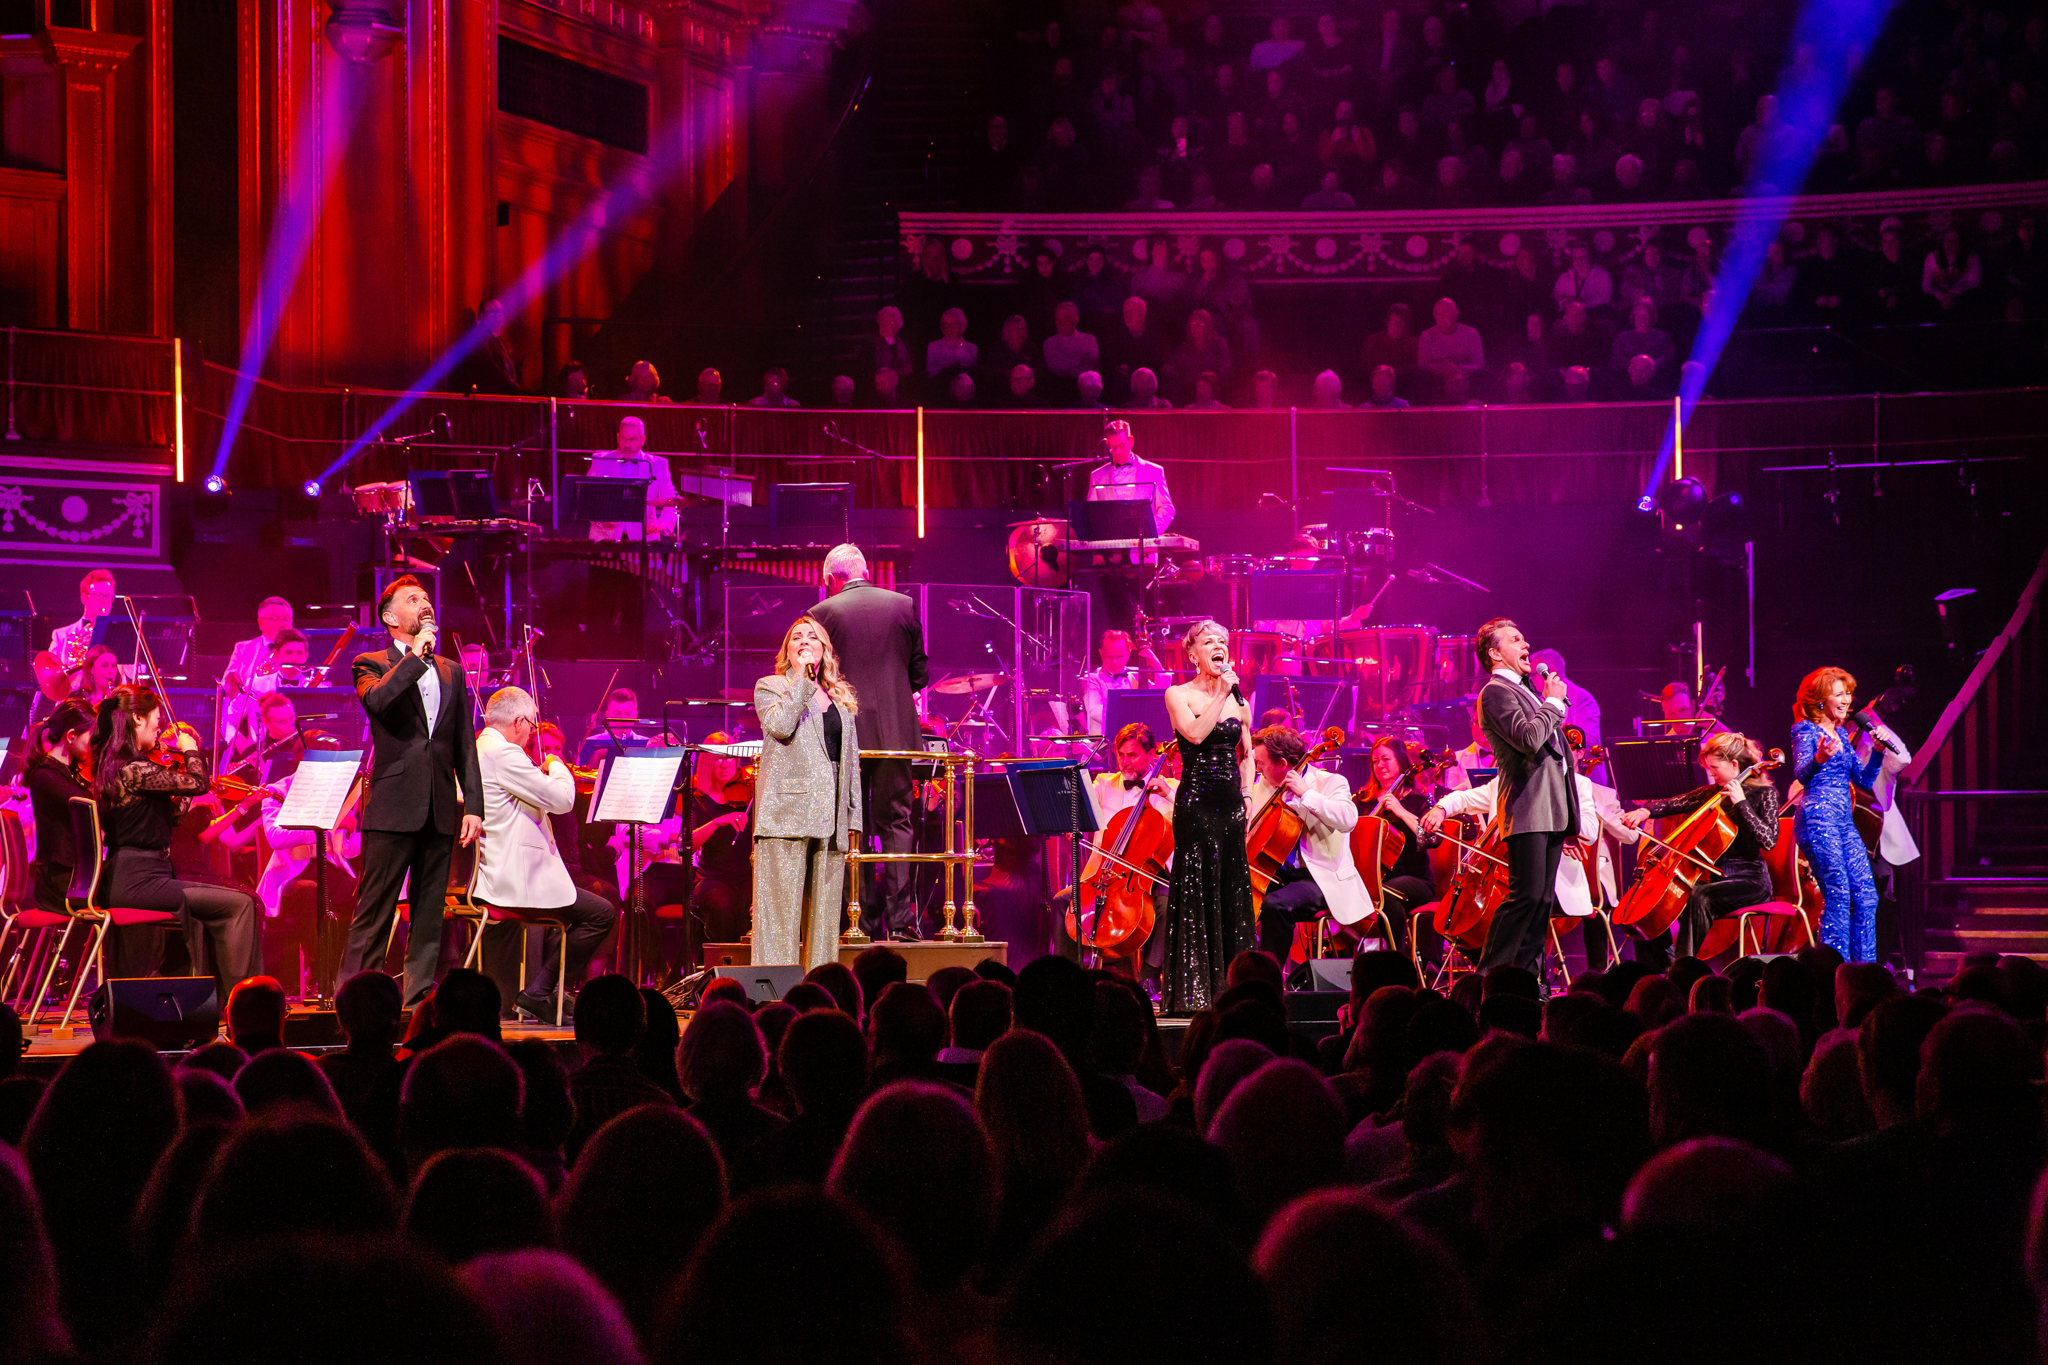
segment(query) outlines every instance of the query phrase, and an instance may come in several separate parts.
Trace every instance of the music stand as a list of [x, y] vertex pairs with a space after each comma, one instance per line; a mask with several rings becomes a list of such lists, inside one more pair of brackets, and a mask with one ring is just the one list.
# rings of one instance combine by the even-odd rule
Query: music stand
[[1632, 805], [1681, 795], [1701, 785], [1702, 776], [1694, 764], [1695, 743], [1689, 738], [1622, 739], [1607, 742], [1609, 772], [1613, 775], [1615, 788], [1622, 802]]
[[408, 475], [415, 507], [421, 517], [444, 517], [468, 520], [493, 520], [499, 513], [490, 470], [414, 470]]
[[778, 531], [830, 531], [838, 544], [851, 541], [850, 522], [854, 501], [854, 485], [850, 482], [771, 484], [770, 495], [770, 529]]
[[572, 521], [622, 522], [637, 525], [644, 523], [646, 501], [650, 480], [580, 475], [562, 477], [561, 486], [563, 506], [562, 519]]
[[1034, 836], [1069, 836], [1072, 841], [1072, 883], [1078, 890], [1083, 862], [1083, 836], [1098, 831], [1103, 826], [1092, 785], [1082, 764], [1073, 760], [1056, 759], [1008, 763], [1004, 773], [1017, 821], [1024, 834]]
[[1170, 715], [1164, 701], [1165, 689], [1109, 689], [1105, 697], [1103, 733], [1111, 742], [1124, 725], [1133, 722], [1144, 722], [1152, 731], [1156, 742], [1162, 742], [1173, 734]]
[[1143, 497], [1096, 500], [1069, 500], [1067, 513], [1071, 541], [1127, 540], [1145, 542], [1157, 540], [1161, 534], [1155, 525], [1150, 485], [1130, 485], [1131, 490], [1145, 489]]

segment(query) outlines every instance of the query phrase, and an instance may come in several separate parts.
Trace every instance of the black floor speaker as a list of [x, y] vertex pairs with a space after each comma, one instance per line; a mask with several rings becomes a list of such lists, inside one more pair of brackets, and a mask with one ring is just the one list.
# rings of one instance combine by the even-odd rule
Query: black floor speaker
[[799, 964], [775, 965], [724, 966], [713, 969], [712, 978], [729, 978], [739, 981], [747, 991], [750, 1000], [757, 1005], [779, 1001], [790, 987], [804, 979], [806, 969]]
[[212, 977], [177, 977], [167, 978], [108, 979], [91, 996], [88, 1015], [96, 1041], [123, 1038], [146, 1042], [160, 1051], [188, 1051], [214, 1041], [220, 1021], [220, 1006]]

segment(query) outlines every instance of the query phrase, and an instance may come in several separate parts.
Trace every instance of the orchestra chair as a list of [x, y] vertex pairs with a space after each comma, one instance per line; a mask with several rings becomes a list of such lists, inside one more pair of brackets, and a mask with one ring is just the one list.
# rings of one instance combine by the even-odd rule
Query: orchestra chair
[[95, 800], [73, 796], [68, 802], [76, 859], [62, 914], [31, 907], [22, 910], [14, 921], [23, 928], [61, 929], [31, 1006], [30, 1020], [48, 994], [73, 928], [85, 926], [90, 946], [76, 967], [66, 1009], [52, 1036], [59, 1038], [70, 1037], [70, 1022], [85, 981], [87, 964], [91, 965], [96, 979], [104, 980], [103, 943], [108, 928], [173, 924], [179, 920], [174, 912], [99, 905], [98, 895], [103, 869], [104, 843]]
[[[442, 913], [444, 921], [455, 920], [470, 925], [473, 936], [461, 965], [470, 966], [479, 953], [483, 915], [469, 902], [469, 887], [474, 874], [478, 848], [475, 842], [466, 847], [457, 842], [451, 855], [448, 887], [444, 891]], [[387, 938], [385, 957], [387, 963], [396, 939], [396, 932], [401, 921], [409, 925], [412, 890], [408, 882], [404, 895], [398, 900]]]
[[[1367, 888], [1371, 912], [1357, 923], [1345, 927], [1361, 941], [1366, 936], [1367, 926], [1377, 921], [1378, 931], [1390, 949], [1397, 949], [1398, 940], [1383, 904], [1388, 893], [1384, 883], [1384, 853], [1390, 847], [1398, 847], [1399, 835], [1385, 818], [1360, 814], [1349, 838], [1355, 867]], [[1314, 920], [1316, 956], [1321, 956], [1329, 918], [1327, 909]], [[1411, 952], [1420, 974], [1421, 964], [1411, 925]], [[1418, 907], [1408, 907], [1411, 917]]]
[[[1774, 845], [1763, 857], [1772, 885], [1774, 899], [1744, 909], [1737, 913], [1737, 956], [1745, 956], [1749, 950], [1749, 925], [1752, 918], [1797, 919], [1803, 925], [1809, 944], [1819, 942], [1803, 890], [1799, 864], [1800, 858], [1792, 814], [1780, 817], [1779, 835]], [[1754, 951], [1765, 952], [1764, 930], [1758, 927]]]
[[1617, 942], [1613, 931], [1609, 908], [1604, 902], [1604, 890], [1598, 876], [1598, 859], [1601, 851], [1598, 841], [1590, 851], [1581, 841], [1575, 839], [1567, 842], [1564, 855], [1579, 860], [1585, 873], [1593, 909], [1592, 916], [1554, 916], [1550, 923], [1550, 948], [1556, 958], [1559, 970], [1568, 989], [1571, 979], [1560, 937], [1576, 928], [1584, 935], [1590, 935], [1592, 922], [1597, 920], [1602, 927], [1607, 941], [1609, 964], [1619, 962]]
[[0, 955], [4, 955], [11, 939], [14, 948], [4, 975], [0, 977], [0, 1001], [8, 998], [26, 946], [32, 933], [48, 933], [17, 924], [18, 917], [31, 903], [31, 872], [28, 858], [25, 827], [16, 811], [0, 809]]
[[[565, 1011], [567, 970], [566, 951], [566, 923], [549, 911], [500, 906], [477, 899], [472, 890], [477, 853], [473, 844], [460, 890], [461, 912], [458, 917], [471, 920], [474, 925], [473, 939], [463, 965], [482, 970], [483, 929], [490, 923], [505, 923], [551, 930], [561, 937], [562, 957], [557, 975], [555, 1027], [562, 1028]], [[529, 936], [522, 930], [520, 937], [520, 967], [518, 989], [523, 992], [527, 981], [529, 961]]]

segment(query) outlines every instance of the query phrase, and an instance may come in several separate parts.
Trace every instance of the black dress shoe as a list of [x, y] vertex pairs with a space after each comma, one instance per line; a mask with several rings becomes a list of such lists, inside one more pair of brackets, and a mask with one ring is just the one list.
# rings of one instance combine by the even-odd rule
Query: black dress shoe
[[909, 928], [900, 928], [893, 931], [890, 936], [891, 941], [902, 943], [920, 943], [924, 941], [923, 937], [917, 930]]
[[[552, 992], [540, 996], [524, 990], [515, 995], [514, 1002], [521, 1013], [532, 1017], [540, 1023], [552, 1025], [555, 1021], [556, 997]], [[574, 1013], [574, 996], [564, 998], [561, 1017], [564, 1024], [572, 1021]]]

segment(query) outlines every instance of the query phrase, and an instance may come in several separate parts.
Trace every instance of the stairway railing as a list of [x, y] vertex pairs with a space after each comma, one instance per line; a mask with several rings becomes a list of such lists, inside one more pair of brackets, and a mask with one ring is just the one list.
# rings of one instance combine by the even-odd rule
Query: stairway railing
[[1972, 891], [2048, 887], [2048, 879], [1977, 874], [1960, 866], [1960, 859], [1974, 847], [1988, 807], [2048, 801], [2048, 793], [2012, 790], [2020, 750], [2039, 731], [2043, 686], [2042, 590], [2048, 583], [2048, 550], [2044, 552], [2003, 630], [1992, 640], [1900, 778], [1897, 798], [1922, 857], [1900, 870], [1898, 886], [1902, 945], [1907, 961], [1917, 968], [1924, 963], [1926, 934], [1932, 915], [1962, 909]]

